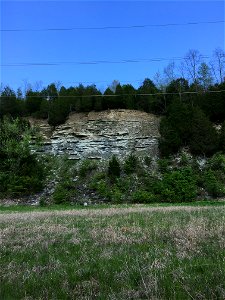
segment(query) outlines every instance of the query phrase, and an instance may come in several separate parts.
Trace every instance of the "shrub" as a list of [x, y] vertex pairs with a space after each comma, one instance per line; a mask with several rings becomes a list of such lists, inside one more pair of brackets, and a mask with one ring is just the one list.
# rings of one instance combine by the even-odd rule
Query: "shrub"
[[186, 153], [185, 152], [181, 152], [180, 157], [180, 165], [184, 167], [184, 166], [188, 166], [190, 163], [190, 159]]
[[196, 178], [193, 172], [190, 168], [182, 168], [184, 169], [173, 171], [169, 173], [164, 174], [163, 177], [162, 181], [158, 185], [158, 193], [161, 195], [162, 201], [177, 202], [191, 201], [195, 199], [197, 194]]
[[211, 169], [204, 171], [203, 179], [204, 179], [203, 183], [204, 187], [209, 194], [210, 195], [214, 197], [220, 197], [225, 195], [225, 187], [223, 182], [218, 178], [220, 174], [219, 173], [219, 172], [214, 171]]
[[123, 202], [124, 196], [124, 195], [120, 190], [118, 187], [114, 187], [111, 192], [111, 199], [113, 203], [119, 203]]
[[69, 191], [61, 185], [58, 185], [55, 190], [52, 196], [53, 198], [54, 203], [56, 204], [60, 204], [69, 202], [69, 201], [71, 197], [71, 192]]
[[138, 161], [137, 157], [132, 154], [128, 156], [128, 157], [125, 161], [124, 166], [124, 170], [125, 174], [131, 174], [135, 172], [136, 172], [138, 165]]
[[94, 161], [86, 159], [86, 160], [83, 161], [80, 167], [79, 172], [80, 177], [85, 178], [86, 176], [90, 174], [90, 172], [96, 169], [97, 169], [97, 163]]
[[152, 158], [148, 156], [145, 156], [144, 158], [144, 162], [146, 166], [150, 167], [152, 163]]
[[166, 173], [170, 171], [170, 165], [171, 161], [169, 159], [165, 158], [161, 159], [160, 158], [157, 162], [159, 170], [161, 173]]
[[153, 194], [150, 192], [143, 190], [139, 190], [135, 191], [132, 195], [132, 202], [137, 203], [149, 203], [156, 202], [157, 200], [157, 196]]
[[137, 183], [137, 178], [131, 175], [132, 176], [128, 176], [116, 178], [116, 179], [115, 183], [118, 188], [124, 193], [129, 193], [129, 191], [131, 191], [136, 187]]
[[224, 155], [220, 153], [217, 153], [215, 154], [209, 159], [207, 163], [207, 167], [208, 167], [212, 170], [219, 170], [223, 172], [225, 175], [225, 157]]
[[39, 205], [42, 207], [46, 206], [47, 205], [45, 197], [42, 196], [39, 201]]
[[90, 188], [96, 190], [98, 186], [98, 185], [101, 180], [106, 181], [106, 174], [103, 172], [97, 172], [90, 178], [89, 187]]
[[96, 184], [95, 189], [100, 196], [107, 199], [107, 200], [111, 200], [111, 190], [109, 186], [107, 184], [106, 180], [102, 179]]

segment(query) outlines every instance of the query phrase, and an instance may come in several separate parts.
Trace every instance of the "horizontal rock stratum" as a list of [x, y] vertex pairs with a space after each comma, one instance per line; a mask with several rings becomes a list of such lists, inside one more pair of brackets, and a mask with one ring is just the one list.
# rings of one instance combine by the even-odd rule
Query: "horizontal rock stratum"
[[43, 137], [44, 142], [41, 151], [57, 155], [68, 154], [70, 159], [92, 158], [93, 159], [106, 159], [110, 157], [114, 154], [120, 157], [123, 157], [132, 153], [143, 156], [144, 155], [157, 156], [158, 152], [159, 124], [160, 118], [152, 114], [133, 110], [107, 110], [107, 111], [83, 113], [71, 113], [65, 123], [54, 128], [47, 124], [47, 120], [39, 120], [29, 118], [31, 125], [36, 125], [40, 127], [40, 131]]

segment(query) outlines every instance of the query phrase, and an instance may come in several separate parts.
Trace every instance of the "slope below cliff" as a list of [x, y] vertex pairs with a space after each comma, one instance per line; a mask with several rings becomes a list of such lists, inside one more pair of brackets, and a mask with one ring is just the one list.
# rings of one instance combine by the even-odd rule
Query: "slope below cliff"
[[41, 151], [57, 155], [68, 154], [70, 159], [93, 158], [99, 159], [104, 158], [108, 158], [114, 154], [121, 157], [125, 156], [131, 153], [138, 155], [147, 155], [156, 156], [158, 152], [159, 124], [160, 118], [154, 115], [143, 112], [131, 110], [108, 110], [108, 111], [81, 113], [72, 113], [64, 124], [58, 126], [54, 129], [44, 120], [29, 119], [31, 125], [36, 125], [40, 127], [40, 131], [44, 142]]

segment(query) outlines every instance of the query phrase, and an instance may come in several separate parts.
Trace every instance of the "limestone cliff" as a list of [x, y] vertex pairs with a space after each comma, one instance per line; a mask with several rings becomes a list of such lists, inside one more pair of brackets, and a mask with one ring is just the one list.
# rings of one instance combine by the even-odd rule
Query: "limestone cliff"
[[68, 154], [70, 159], [93, 158], [101, 159], [110, 157], [113, 154], [123, 157], [131, 153], [136, 153], [136, 155], [147, 155], [156, 156], [158, 152], [159, 124], [160, 119], [157, 116], [143, 112], [131, 110], [108, 110], [108, 111], [81, 113], [71, 113], [65, 124], [60, 125], [53, 129], [48, 124], [46, 120], [29, 119], [31, 124], [39, 126], [44, 139], [44, 144], [41, 151], [52, 153], [57, 155]]

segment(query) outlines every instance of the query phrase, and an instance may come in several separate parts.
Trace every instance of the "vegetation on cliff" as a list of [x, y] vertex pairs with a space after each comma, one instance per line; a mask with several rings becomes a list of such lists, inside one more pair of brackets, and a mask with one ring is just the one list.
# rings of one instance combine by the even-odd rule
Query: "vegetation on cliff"
[[[29, 146], [31, 129], [25, 122], [18, 118], [28, 116], [47, 119], [49, 124], [55, 126], [64, 123], [70, 112], [80, 112], [99, 111], [109, 109], [134, 109], [156, 114], [161, 116], [159, 149], [162, 160], [158, 160], [158, 168], [151, 164], [151, 157], [147, 156], [145, 161], [139, 161], [133, 154], [123, 161], [119, 162], [114, 156], [107, 167], [93, 162], [82, 162], [80, 167], [66, 168], [53, 194], [53, 199], [56, 203], [78, 200], [79, 191], [92, 190], [93, 194], [108, 201], [120, 202], [185, 201], [197, 199], [200, 188], [204, 190], [203, 196], [211, 196], [215, 197], [224, 195], [224, 171], [225, 119], [225, 85], [224, 76], [225, 70], [224, 51], [217, 49], [214, 54], [214, 61], [209, 66], [197, 50], [190, 50], [183, 62], [184, 71], [181, 76], [176, 75], [174, 64], [169, 64], [164, 70], [164, 78], [157, 76], [154, 83], [151, 79], [145, 79], [140, 87], [136, 89], [130, 84], [122, 85], [117, 81], [102, 93], [94, 85], [88, 86], [60, 87], [53, 83], [41, 90], [27, 89], [24, 95], [19, 89], [16, 94], [9, 86], [1, 89], [0, 106], [1, 129], [0, 134], [0, 191], [1, 195], [18, 195], [36, 192], [42, 189], [45, 176], [52, 169], [43, 157], [32, 154]], [[184, 148], [188, 149], [187, 153], [194, 155], [185, 166], [173, 165], [167, 167], [165, 162], [171, 161]], [[196, 162], [194, 156], [200, 156], [206, 158], [208, 162], [201, 168]], [[217, 158], [216, 168], [208, 165]]]
[[1, 121], [0, 126], [0, 196], [12, 196], [25, 195], [39, 191], [43, 188], [43, 182], [46, 172], [43, 158], [39, 157], [35, 154], [31, 152], [30, 146], [30, 142], [34, 133], [34, 128], [30, 128], [29, 123], [21, 119], [12, 119], [5, 116]]

